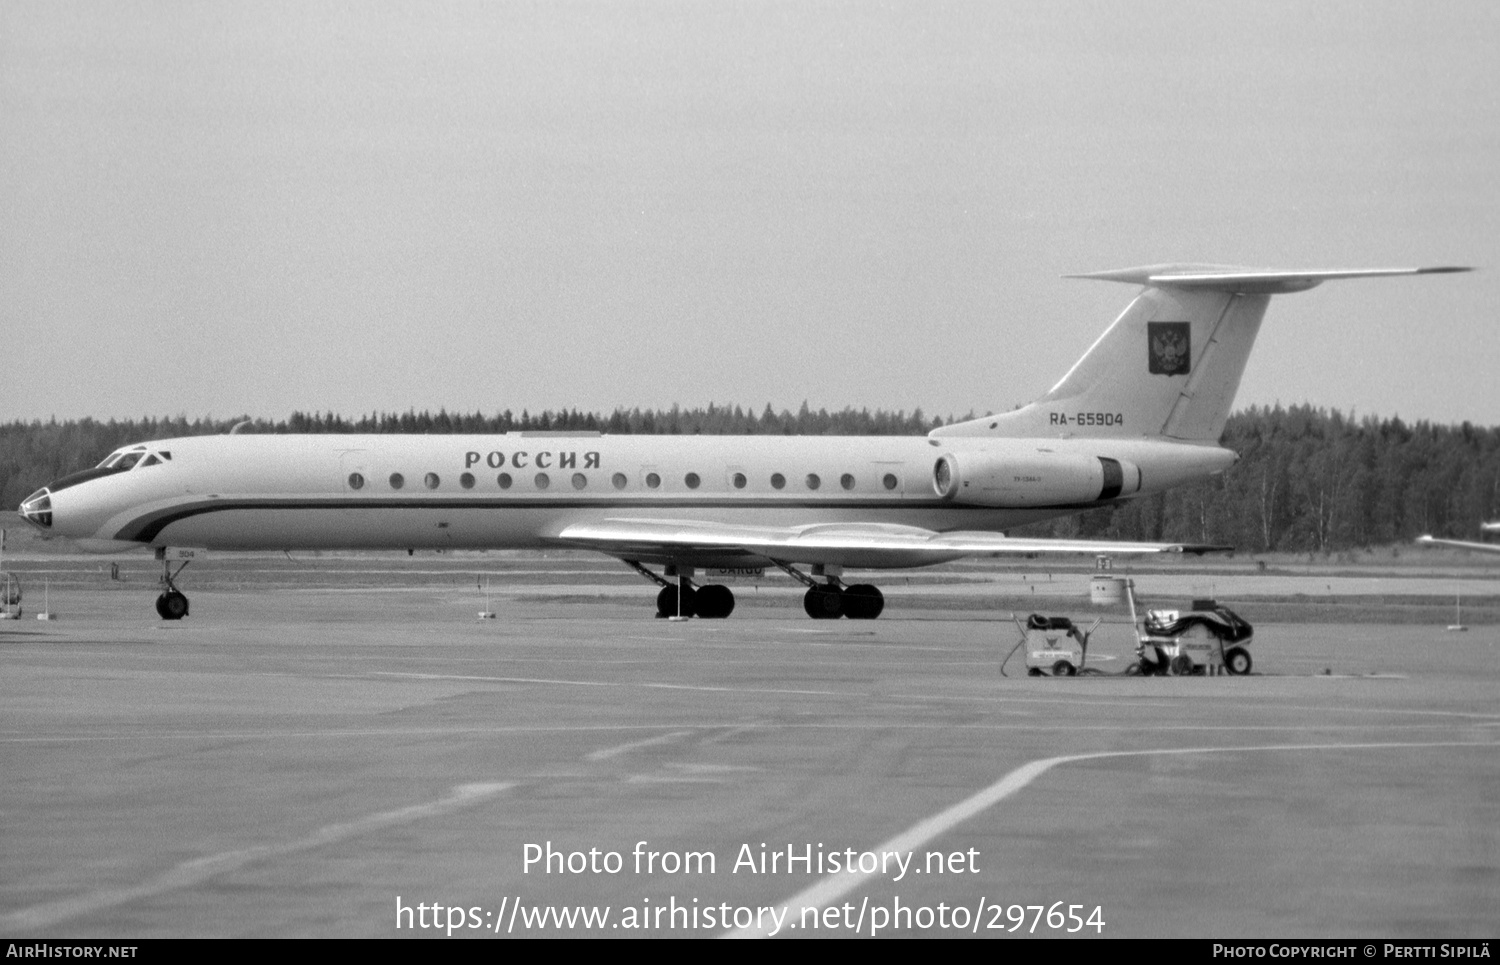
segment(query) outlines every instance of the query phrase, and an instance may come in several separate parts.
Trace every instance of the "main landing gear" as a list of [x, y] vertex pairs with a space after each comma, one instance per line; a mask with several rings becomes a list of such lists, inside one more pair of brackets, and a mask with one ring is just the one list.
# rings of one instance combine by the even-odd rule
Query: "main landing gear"
[[[883, 610], [884, 600], [880, 589], [870, 584], [845, 585], [840, 578], [841, 567], [814, 565], [812, 577], [788, 564], [773, 560], [774, 564], [808, 588], [803, 599], [804, 610], [812, 619], [836, 619], [842, 616], [852, 619], [876, 619]], [[720, 584], [694, 585], [692, 568], [670, 564], [665, 568], [665, 576], [658, 575], [637, 561], [625, 560], [626, 564], [660, 587], [657, 598], [657, 618], [693, 617], [720, 619], [730, 616], [735, 606], [733, 591]]]
[[[156, 550], [156, 557], [163, 562], [164, 570], [161, 582], [165, 589], [158, 597], [155, 604], [156, 611], [163, 620], [179, 620], [189, 614], [189, 600], [177, 587], [175, 579], [192, 561], [192, 551], [187, 551], [185, 555], [180, 551], [170, 555], [168, 548], [161, 547]], [[181, 564], [174, 573], [172, 566], [173, 559], [183, 559]]]
[[845, 585], [840, 578], [842, 567], [819, 564], [813, 567], [814, 576], [822, 576], [825, 581], [821, 583], [791, 565], [773, 560], [777, 566], [807, 587], [803, 602], [805, 612], [813, 619], [837, 619], [842, 616], [852, 619], [876, 619], [884, 609], [883, 593], [876, 587], [869, 584]]
[[636, 561], [626, 560], [627, 564], [660, 587], [657, 598], [657, 618], [690, 617], [695, 616], [706, 619], [724, 619], [731, 614], [735, 605], [734, 595], [728, 587], [718, 584], [695, 586], [692, 581], [693, 569], [668, 565], [665, 576], [677, 578], [675, 582], [658, 575]]

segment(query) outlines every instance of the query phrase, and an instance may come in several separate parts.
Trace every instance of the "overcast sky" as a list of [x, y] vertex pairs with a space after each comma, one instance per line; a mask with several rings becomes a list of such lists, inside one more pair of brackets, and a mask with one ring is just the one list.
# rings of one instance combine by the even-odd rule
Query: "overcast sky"
[[940, 415], [1008, 409], [1049, 389], [1128, 301], [1134, 288], [1059, 275], [1175, 260], [1296, 268], [1470, 264], [1475, 274], [1334, 283], [1274, 300], [1235, 405], [1310, 402], [1356, 414], [1500, 425], [1500, 2], [1429, 2], [647, 3], [76, 2], [4, 0], [0, 15], [0, 419], [403, 411], [747, 405], [921, 409]]

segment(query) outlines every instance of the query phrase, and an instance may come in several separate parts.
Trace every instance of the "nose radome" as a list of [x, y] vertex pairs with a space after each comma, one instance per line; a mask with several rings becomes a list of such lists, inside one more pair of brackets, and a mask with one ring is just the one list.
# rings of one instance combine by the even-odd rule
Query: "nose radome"
[[53, 515], [50, 490], [44, 486], [22, 502], [18, 510], [19, 514], [28, 522], [44, 530], [51, 528]]

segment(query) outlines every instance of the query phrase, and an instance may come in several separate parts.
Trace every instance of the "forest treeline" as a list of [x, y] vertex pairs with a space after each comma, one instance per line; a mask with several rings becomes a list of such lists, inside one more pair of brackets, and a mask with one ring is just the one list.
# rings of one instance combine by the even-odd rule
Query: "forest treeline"
[[[1474, 538], [1482, 521], [1500, 519], [1500, 428], [1353, 417], [1308, 406], [1249, 408], [1230, 417], [1221, 443], [1242, 457], [1229, 471], [1204, 483], [1025, 528], [1029, 535], [1222, 543], [1250, 552], [1332, 552], [1405, 542], [1422, 533]], [[921, 435], [953, 419], [932, 419], [919, 410], [909, 413], [846, 409], [832, 413], [804, 406], [797, 413], [735, 406], [661, 410], [619, 409], [607, 416], [573, 410], [518, 414], [379, 413], [358, 417], [297, 413], [281, 422], [246, 419], [159, 419], [12, 423], [0, 425], [0, 506], [9, 509], [51, 479], [93, 465], [121, 445], [153, 439], [223, 433], [243, 421], [242, 431], [262, 433], [495, 433], [513, 431], [594, 430], [609, 434]]]

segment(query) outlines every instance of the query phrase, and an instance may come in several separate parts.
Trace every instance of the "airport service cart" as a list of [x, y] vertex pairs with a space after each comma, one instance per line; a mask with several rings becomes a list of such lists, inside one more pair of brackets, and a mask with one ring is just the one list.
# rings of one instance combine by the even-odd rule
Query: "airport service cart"
[[[1250, 673], [1252, 661], [1248, 648], [1253, 636], [1253, 628], [1230, 609], [1211, 599], [1197, 599], [1189, 610], [1148, 610], [1139, 625], [1137, 653], [1141, 675], [1233, 674], [1242, 675]], [[1133, 585], [1127, 584], [1127, 590], [1131, 607], [1132, 620], [1137, 619]]]
[[1084, 669], [1089, 637], [1102, 621], [1098, 618], [1083, 632], [1067, 617], [1032, 614], [1023, 623], [1012, 613], [1012, 619], [1020, 632], [1020, 638], [1001, 664], [1001, 674], [1005, 675], [1004, 665], [1016, 651], [1024, 646], [1026, 650], [1026, 666], [1029, 675], [1073, 676]]

